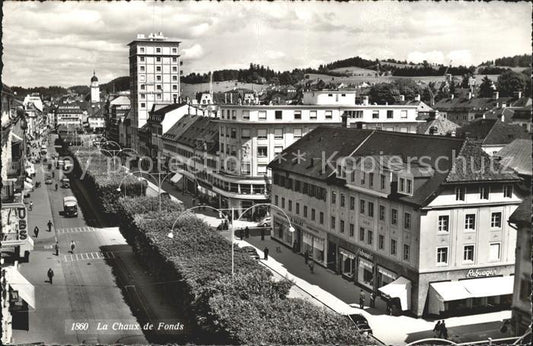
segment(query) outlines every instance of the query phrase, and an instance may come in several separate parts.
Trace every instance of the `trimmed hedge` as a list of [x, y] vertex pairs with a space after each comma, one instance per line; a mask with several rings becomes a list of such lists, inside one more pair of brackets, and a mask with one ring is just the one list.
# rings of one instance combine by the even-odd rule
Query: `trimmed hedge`
[[[177, 280], [176, 298], [180, 305], [186, 305], [185, 311], [204, 335], [210, 335], [212, 342], [236, 344], [329, 344], [333, 343], [350, 344], [370, 343], [360, 336], [348, 319], [330, 312], [301, 299], [288, 299], [287, 295], [292, 284], [289, 280], [273, 281], [271, 273], [248, 256], [243, 250], [235, 248], [235, 276], [231, 276], [231, 244], [217, 232], [197, 218], [188, 215], [180, 217], [180, 212], [150, 212], [138, 214], [147, 210], [143, 201], [134, 202], [137, 198], [120, 198], [118, 216], [122, 221], [121, 228], [129, 242], [153, 272], [164, 280]], [[166, 237], [176, 219], [173, 239]]]

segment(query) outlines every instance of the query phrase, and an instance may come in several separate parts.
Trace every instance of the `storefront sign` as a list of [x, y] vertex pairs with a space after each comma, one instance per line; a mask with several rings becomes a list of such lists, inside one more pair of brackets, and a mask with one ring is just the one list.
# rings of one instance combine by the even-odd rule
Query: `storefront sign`
[[296, 218], [298, 217], [291, 216], [290, 219], [291, 217], [291, 222], [296, 225], [301, 226], [305, 225], [304, 224], [303, 220], [300, 218]]
[[471, 269], [467, 272], [466, 277], [469, 278], [488, 277], [497, 275], [497, 273], [495, 269], [489, 269], [483, 270], [475, 269]]
[[358, 249], [357, 254], [360, 256], [364, 257], [368, 259], [373, 260], [373, 258], [372, 254], [369, 253], [362, 249]]

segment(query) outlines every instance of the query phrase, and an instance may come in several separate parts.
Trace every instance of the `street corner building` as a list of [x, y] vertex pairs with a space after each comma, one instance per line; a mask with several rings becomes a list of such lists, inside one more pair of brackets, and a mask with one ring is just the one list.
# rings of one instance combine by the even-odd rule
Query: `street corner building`
[[521, 179], [512, 171], [505, 170], [485, 153], [479, 144], [465, 139], [452, 137], [321, 126], [284, 150], [278, 159], [269, 164], [273, 174], [272, 201], [289, 215], [296, 232], [290, 233], [286, 219], [274, 210], [272, 237], [301, 253], [306, 253], [318, 263], [384, 298], [395, 313], [446, 316], [507, 308], [511, 305], [517, 232], [506, 222], [527, 194], [521, 187]]

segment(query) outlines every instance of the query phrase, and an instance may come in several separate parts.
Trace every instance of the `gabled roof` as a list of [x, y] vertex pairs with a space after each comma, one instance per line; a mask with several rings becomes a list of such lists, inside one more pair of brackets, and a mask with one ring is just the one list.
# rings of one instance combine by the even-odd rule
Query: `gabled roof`
[[[281, 170], [298, 174], [319, 180], [327, 181], [331, 183], [341, 182], [333, 175], [336, 159], [344, 157], [360, 157], [379, 156], [384, 157], [393, 156], [401, 158], [402, 166], [412, 165], [415, 178], [415, 192], [413, 196], [397, 195], [391, 195], [391, 197], [407, 203], [421, 206], [426, 204], [444, 181], [450, 169], [454, 154], [459, 152], [463, 146], [464, 139], [451, 137], [422, 135], [394, 132], [347, 128], [320, 126], [284, 150], [281, 155], [284, 159], [275, 159], [268, 166], [274, 170]], [[421, 171], [422, 164], [431, 166], [430, 173]], [[327, 162], [331, 162], [333, 167], [328, 166]], [[446, 156], [447, 160], [439, 159]], [[410, 160], [417, 159], [418, 163]]]
[[456, 132], [459, 125], [443, 117], [438, 117], [438, 118], [421, 123], [417, 125], [417, 134], [431, 134], [429, 130], [433, 127], [437, 128], [435, 134], [440, 134], [444, 135], [446, 134], [450, 134], [455, 131]]
[[482, 150], [480, 144], [472, 141], [466, 140], [463, 146], [454, 161], [452, 167], [447, 176], [445, 182], [450, 183], [494, 182], [495, 181], [519, 181], [519, 177], [511, 170], [504, 167], [495, 160], [492, 160], [490, 156]]
[[503, 97], [496, 99], [488, 97], [482, 98], [477, 97], [469, 99], [457, 97], [452, 99], [450, 98], [442, 99], [435, 103], [436, 104], [432, 107], [441, 111], [451, 111], [455, 110], [460, 111], [464, 110], [473, 111], [487, 111], [499, 105], [505, 104], [509, 103], [512, 99], [511, 97]]
[[495, 156], [499, 158], [502, 165], [508, 167], [512, 169], [516, 172], [521, 175], [527, 175], [532, 176], [532, 139], [517, 139], [512, 142], [501, 149]]
[[456, 132], [458, 137], [468, 138], [480, 141], [483, 145], [508, 144], [517, 139], [525, 139], [530, 138], [530, 136], [525, 129], [518, 125], [512, 124], [507, 124], [497, 119], [476, 119], [465, 125]]
[[[187, 103], [174, 103], [157, 109], [150, 112], [152, 114], [163, 115], [163, 116], [167, 113], [185, 106], [187, 106]], [[156, 106], [155, 103], [154, 106]]]
[[163, 135], [163, 139], [175, 141], [186, 146], [199, 150], [203, 150], [205, 142], [207, 153], [215, 155], [218, 150], [219, 135], [218, 124], [214, 119], [209, 117], [186, 114]]

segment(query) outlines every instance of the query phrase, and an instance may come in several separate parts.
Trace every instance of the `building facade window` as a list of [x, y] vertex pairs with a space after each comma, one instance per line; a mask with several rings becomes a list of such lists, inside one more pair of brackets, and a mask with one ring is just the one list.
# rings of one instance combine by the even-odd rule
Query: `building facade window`
[[396, 255], [397, 251], [397, 241], [395, 239], [391, 239], [390, 250], [390, 254], [394, 256]]
[[340, 229], [340, 233], [344, 233], [345, 227], [345, 222], [342, 220], [340, 220], [340, 226], [339, 224]]
[[404, 213], [404, 228], [406, 229], [410, 229], [411, 227], [411, 214], [409, 213]]
[[331, 191], [331, 204], [336, 204], [336, 193], [335, 191]]
[[499, 243], [490, 243], [489, 246], [489, 260], [492, 261], [496, 261], [500, 260], [501, 250], [501, 244]]
[[327, 120], [331, 120], [332, 118], [332, 111], [330, 110], [326, 110], [325, 113], [325, 119]]
[[340, 196], [340, 205], [341, 207], [345, 207], [345, 196], [346, 195], [342, 194]]
[[489, 198], [489, 194], [490, 188], [488, 187], [480, 187], [479, 190], [480, 190], [480, 194], [479, 198], [484, 200], [488, 200]]
[[367, 243], [368, 245], [372, 245], [373, 241], [373, 232], [369, 230], [367, 230]]
[[257, 138], [260, 139], [267, 139], [267, 130], [265, 129], [258, 129], [257, 132]]
[[381, 221], [385, 221], [385, 207], [381, 205], [379, 205], [379, 220]]
[[294, 111], [294, 119], [296, 120], [300, 120], [302, 118], [301, 115], [301, 111]]
[[397, 224], [398, 214], [398, 210], [396, 209], [391, 209], [391, 223], [392, 225], [396, 225]]
[[322, 212], [320, 212], [319, 217], [320, 224], [324, 224], [324, 213]]
[[350, 197], [350, 210], [355, 210], [355, 197]]
[[317, 118], [317, 111], [315, 110], [311, 110], [309, 114], [310, 114], [310, 120], [316, 120]]
[[448, 264], [448, 248], [446, 247], [441, 247], [437, 248], [437, 264], [440, 265], [444, 265]]
[[303, 208], [303, 215], [306, 219], [307, 218], [308, 212], [308, 208], [309, 207], [305, 206]]
[[382, 234], [378, 235], [378, 248], [381, 250], [385, 249], [384, 248], [384, 243], [385, 239], [384, 235], [380, 235]]
[[354, 237], [354, 235], [355, 225], [351, 223], [350, 222], [349, 229], [349, 235], [350, 237]]
[[385, 175], [380, 175], [380, 187], [383, 191], [385, 189], [385, 185], [386, 179]]
[[504, 185], [504, 197], [507, 198], [512, 198], [513, 190], [513, 186], [511, 185]]
[[360, 202], [360, 213], [363, 214], [365, 213], [365, 201], [361, 199]]
[[293, 132], [293, 137], [296, 139], [298, 139], [302, 137], [302, 129], [298, 128], [295, 128]]
[[300, 209], [300, 205], [297, 201], [296, 203], [295, 206], [295, 211], [297, 215], [299, 215]]
[[315, 210], [313, 207], [311, 210], [311, 220], [314, 221], [315, 221]]
[[359, 240], [362, 242], [364, 242], [365, 238], [365, 229], [362, 227], [360, 227], [359, 234]]
[[491, 215], [491, 228], [501, 228], [501, 224], [502, 214], [501, 212], [493, 212]]
[[283, 129], [274, 129], [274, 138], [277, 139], [283, 139]]
[[456, 200], [460, 201], [464, 201], [465, 199], [465, 188], [463, 187], [457, 187], [455, 188]]
[[441, 232], [448, 232], [449, 230], [449, 216], [447, 215], [440, 215], [438, 219], [438, 231]]
[[261, 120], [266, 120], [267, 118], [266, 111], [259, 111], [258, 114], [258, 119]]
[[282, 120], [282, 111], [280, 110], [276, 110], [275, 113], [275, 119], [278, 120]]
[[374, 203], [372, 202], [368, 202], [368, 216], [370, 217], [374, 217]]
[[410, 246], [406, 244], [404, 244], [403, 249], [403, 260], [408, 261], [409, 261], [410, 257]]
[[331, 218], [331, 222], [330, 227], [333, 231], [334, 230], [336, 229], [336, 219], [333, 215]]
[[475, 230], [475, 214], [466, 214], [465, 217], [465, 230], [471, 231]]
[[473, 262], [474, 260], [474, 245], [466, 245], [464, 246], [463, 257], [463, 261], [466, 262]]
[[257, 149], [258, 157], [263, 157], [261, 158], [268, 157], [268, 147], [266, 146], [258, 146]]

